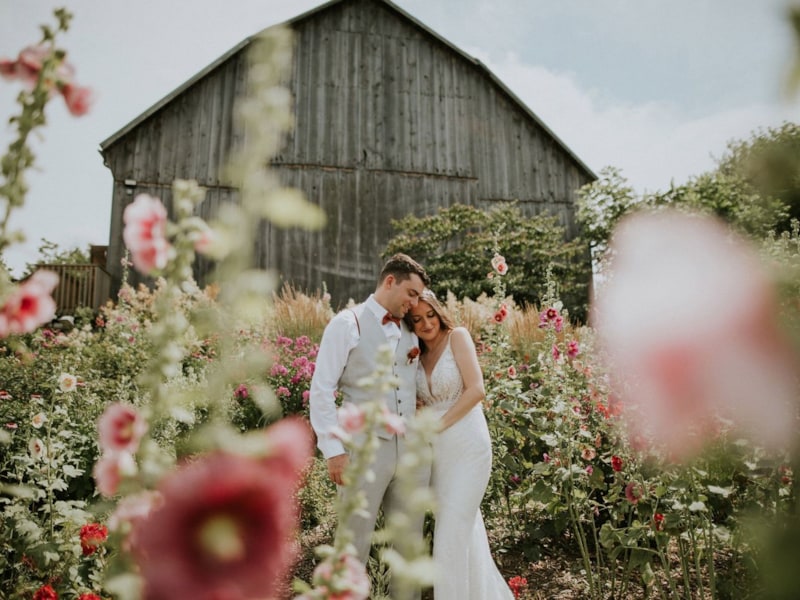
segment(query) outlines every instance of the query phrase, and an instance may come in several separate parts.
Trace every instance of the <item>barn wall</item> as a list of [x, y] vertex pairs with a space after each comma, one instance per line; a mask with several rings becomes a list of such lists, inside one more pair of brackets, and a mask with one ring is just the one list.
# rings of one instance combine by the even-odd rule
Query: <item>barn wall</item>
[[[335, 304], [365, 295], [374, 288], [381, 261], [378, 254], [394, 234], [390, 221], [411, 214], [423, 216], [458, 202], [486, 207], [498, 201], [519, 200], [525, 214], [547, 211], [557, 215], [571, 237], [574, 233], [574, 190], [592, 179], [585, 169], [478, 65], [385, 4], [371, 0], [342, 1], [295, 22], [296, 50], [290, 86], [295, 100], [295, 126], [273, 163], [283, 184], [299, 188], [329, 216], [324, 231], [280, 230], [265, 223], [255, 249], [257, 265], [276, 269], [284, 279], [303, 289], [318, 290], [325, 284]], [[115, 179], [108, 269], [114, 273], [122, 255], [121, 214], [136, 193], [150, 190], [168, 203], [173, 178], [193, 178], [210, 190], [200, 214], [211, 216], [218, 201], [236, 196], [219, 172], [242, 135], [234, 125], [233, 112], [236, 98], [244, 92], [246, 81], [246, 52], [236, 53], [106, 149], [106, 159]], [[196, 269], [199, 282], [204, 283], [211, 265], [200, 262]], [[137, 181], [132, 195], [122, 183], [126, 178]]]

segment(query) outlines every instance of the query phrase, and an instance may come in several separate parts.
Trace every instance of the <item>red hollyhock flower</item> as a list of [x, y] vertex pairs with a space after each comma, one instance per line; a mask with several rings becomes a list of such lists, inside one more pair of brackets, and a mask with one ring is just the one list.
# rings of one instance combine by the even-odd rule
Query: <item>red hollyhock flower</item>
[[640, 484], [635, 482], [631, 482], [626, 485], [624, 492], [626, 499], [633, 504], [637, 504], [643, 495], [643, 490]]
[[516, 576], [511, 578], [508, 582], [509, 587], [514, 595], [514, 599], [519, 598], [522, 591], [526, 588], [528, 583], [526, 578], [520, 576]]
[[653, 517], [654, 524], [657, 531], [661, 531], [663, 529], [664, 515], [660, 513], [655, 513]]
[[86, 556], [93, 554], [103, 542], [107, 541], [108, 533], [107, 527], [101, 524], [95, 523], [91, 523], [81, 527], [80, 534], [80, 541], [83, 555]]
[[49, 585], [44, 585], [35, 592], [33, 596], [33, 600], [58, 600], [58, 595], [54, 589]]
[[620, 472], [621, 471], [623, 467], [623, 463], [622, 459], [618, 456], [614, 455], [616, 456], [612, 456], [611, 462], [612, 470], [616, 472]]
[[103, 599], [99, 596], [95, 594], [91, 593], [84, 593], [86, 594], [81, 594], [78, 599], [79, 600], [101, 600]]
[[309, 428], [298, 419], [284, 419], [267, 430], [264, 457], [251, 457], [215, 452], [183, 465], [162, 480], [159, 490], [163, 496], [163, 503], [135, 525], [134, 550], [144, 582], [144, 598], [148, 600], [160, 598], [191, 598], [195, 600], [241, 600], [273, 596], [294, 559], [293, 536], [297, 527], [296, 487], [313, 449]]

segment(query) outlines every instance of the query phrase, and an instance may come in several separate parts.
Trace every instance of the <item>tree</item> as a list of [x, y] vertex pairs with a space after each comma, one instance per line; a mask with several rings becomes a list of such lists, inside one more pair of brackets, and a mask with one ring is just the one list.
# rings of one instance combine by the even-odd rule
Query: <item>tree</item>
[[504, 256], [510, 269], [504, 279], [507, 291], [519, 304], [539, 306], [546, 287], [547, 266], [552, 265], [554, 278], [561, 283], [559, 294], [573, 317], [583, 320], [586, 314], [590, 268], [586, 244], [582, 239], [568, 240], [556, 217], [544, 215], [525, 217], [516, 203], [503, 203], [489, 210], [458, 204], [440, 209], [437, 214], [424, 217], [408, 216], [391, 224], [400, 232], [389, 241], [383, 254], [384, 259], [396, 252], [406, 252], [424, 264], [432, 280], [432, 290], [442, 295], [449, 291], [459, 298], [476, 298], [483, 293], [492, 294], [492, 282], [487, 276], [491, 269], [490, 262], [495, 252]]
[[781, 233], [790, 229], [792, 218], [800, 218], [800, 126], [786, 122], [782, 127], [757, 133], [747, 141], [729, 142], [727, 151], [714, 170], [691, 178], [681, 185], [672, 184], [668, 190], [644, 195], [637, 197], [617, 169], [609, 168], [602, 170], [600, 179], [580, 189], [578, 203], [578, 220], [589, 243], [595, 260], [602, 262], [605, 256], [607, 243], [617, 222], [628, 213], [642, 208], [657, 209], [665, 207], [680, 208], [718, 216], [738, 231], [757, 240], [764, 240], [773, 232]]

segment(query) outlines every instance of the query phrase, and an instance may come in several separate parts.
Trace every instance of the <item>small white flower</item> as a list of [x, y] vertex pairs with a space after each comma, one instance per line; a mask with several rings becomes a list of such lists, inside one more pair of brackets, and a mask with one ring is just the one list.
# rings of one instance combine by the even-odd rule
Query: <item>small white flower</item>
[[59, 389], [63, 392], [71, 392], [75, 390], [77, 386], [77, 378], [73, 375], [66, 373], [62, 373], [59, 377]]
[[32, 438], [29, 442], [28, 448], [31, 455], [33, 459], [45, 458], [47, 453], [45, 444], [41, 439], [37, 438]]
[[47, 418], [43, 412], [39, 412], [31, 418], [31, 423], [33, 427], [37, 429], [41, 428], [44, 423], [46, 422]]

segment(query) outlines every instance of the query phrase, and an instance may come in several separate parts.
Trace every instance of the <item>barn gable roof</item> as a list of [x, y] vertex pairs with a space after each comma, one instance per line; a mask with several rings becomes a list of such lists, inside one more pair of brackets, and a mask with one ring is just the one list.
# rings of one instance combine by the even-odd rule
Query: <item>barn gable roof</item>
[[[401, 16], [425, 34], [442, 44], [477, 68], [533, 121], [547, 133], [576, 163], [590, 178], [597, 179], [597, 175], [517, 96], [487, 67], [478, 59], [469, 55], [407, 12], [389, 0], [373, 0], [384, 5]], [[197, 82], [201, 80], [229, 59], [250, 45], [260, 35], [261, 31], [248, 37], [197, 73], [109, 137], [100, 143], [101, 153], [114, 144], [144, 121], [170, 103]], [[314, 17], [319, 13], [351, 0], [331, 0], [280, 24], [291, 27]]]

